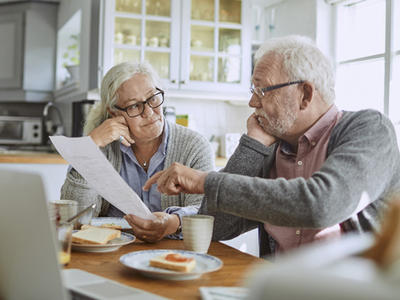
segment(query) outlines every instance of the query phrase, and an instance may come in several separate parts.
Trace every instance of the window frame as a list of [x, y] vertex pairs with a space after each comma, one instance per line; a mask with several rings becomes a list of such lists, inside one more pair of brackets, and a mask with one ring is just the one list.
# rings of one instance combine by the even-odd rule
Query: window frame
[[389, 114], [390, 89], [392, 81], [393, 70], [392, 70], [395, 58], [398, 54], [400, 57], [400, 49], [396, 51], [394, 49], [394, 15], [395, 7], [400, 10], [400, 0], [395, 3], [396, 0], [385, 0], [385, 45], [384, 52], [382, 53], [354, 58], [348, 60], [338, 61], [337, 57], [338, 49], [338, 5], [335, 5], [334, 14], [334, 43], [335, 53], [334, 51], [335, 64], [336, 70], [341, 65], [349, 64], [357, 62], [369, 61], [372, 60], [382, 58], [384, 59], [384, 81], [383, 100], [384, 114], [388, 116]]

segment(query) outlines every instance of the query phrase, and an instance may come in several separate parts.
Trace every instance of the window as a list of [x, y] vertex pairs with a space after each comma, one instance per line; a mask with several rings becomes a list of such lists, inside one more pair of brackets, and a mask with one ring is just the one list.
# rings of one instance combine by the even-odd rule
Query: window
[[363, 1], [346, 1], [342, 4], [337, 5], [336, 27], [337, 31], [336, 42], [336, 105], [342, 109], [349, 110], [356, 110], [370, 108], [376, 109], [389, 116], [395, 123], [400, 121], [400, 0], [365, 0]]
[[393, 20], [393, 24], [394, 24], [392, 33], [394, 41], [393, 44], [393, 53], [394, 51], [392, 69], [391, 67], [392, 75], [390, 85], [389, 111], [389, 116], [395, 123], [400, 124], [400, 0], [397, 0], [394, 4], [396, 5], [392, 10], [394, 9]]

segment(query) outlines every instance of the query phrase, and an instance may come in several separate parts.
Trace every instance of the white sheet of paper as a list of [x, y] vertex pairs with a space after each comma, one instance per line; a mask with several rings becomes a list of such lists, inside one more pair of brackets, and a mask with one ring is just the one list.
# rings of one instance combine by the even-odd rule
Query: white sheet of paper
[[150, 211], [140, 198], [129, 186], [116, 171], [98, 147], [90, 137], [82, 137], [70, 138], [63, 136], [50, 136], [51, 141], [61, 156], [83, 176], [91, 187], [95, 190], [104, 198], [113, 205], [126, 214], [133, 214], [145, 219], [154, 219], [155, 217]]

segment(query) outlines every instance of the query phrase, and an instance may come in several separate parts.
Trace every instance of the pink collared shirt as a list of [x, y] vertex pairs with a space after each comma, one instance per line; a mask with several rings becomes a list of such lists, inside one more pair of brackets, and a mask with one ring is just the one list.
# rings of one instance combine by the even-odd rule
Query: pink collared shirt
[[[312, 176], [312, 174], [320, 169], [326, 158], [327, 148], [331, 132], [341, 115], [336, 106], [332, 105], [330, 109], [306, 132], [298, 139], [298, 148], [297, 153], [293, 153], [290, 148], [289, 144], [282, 142], [279, 145], [276, 152], [276, 158], [274, 167], [270, 170], [270, 179], [281, 177], [288, 179], [299, 177], [303, 177], [307, 179]], [[341, 229], [339, 224], [328, 228], [314, 229], [297, 228], [277, 226], [265, 222], [264, 227], [268, 234], [272, 236], [277, 243], [276, 252], [283, 252], [317, 240], [340, 237], [341, 233]]]

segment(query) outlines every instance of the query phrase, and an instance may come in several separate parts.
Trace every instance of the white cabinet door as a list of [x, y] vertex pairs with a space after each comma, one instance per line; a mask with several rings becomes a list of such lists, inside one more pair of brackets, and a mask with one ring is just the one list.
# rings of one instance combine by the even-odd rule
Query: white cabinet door
[[0, 18], [0, 88], [20, 88], [22, 85], [22, 57], [23, 35], [23, 12], [19, 13], [1, 13]]
[[245, 1], [215, 0], [206, 0], [198, 1], [182, 1], [182, 25], [182, 37], [181, 82], [180, 89], [197, 90], [201, 91], [208, 90], [227, 92], [236, 92], [247, 91], [250, 72], [250, 39], [248, 34], [249, 26], [245, 26], [248, 14]]
[[163, 86], [167, 88], [178, 88], [179, 81], [179, 77], [180, 27], [180, 0], [114, 0], [103, 2], [104, 19], [103, 24], [104, 31], [103, 42], [103, 76], [112, 66], [125, 61], [149, 61], [158, 73], [163, 82]]
[[104, 2], [103, 43], [104, 54], [103, 61], [103, 75], [115, 64], [125, 61], [149, 61], [158, 72], [163, 81], [164, 87], [175, 90], [187, 91], [242, 92], [247, 91], [250, 73], [250, 45], [249, 26], [244, 26], [248, 17], [247, 7], [243, 1], [213, 0], [113, 0]]

